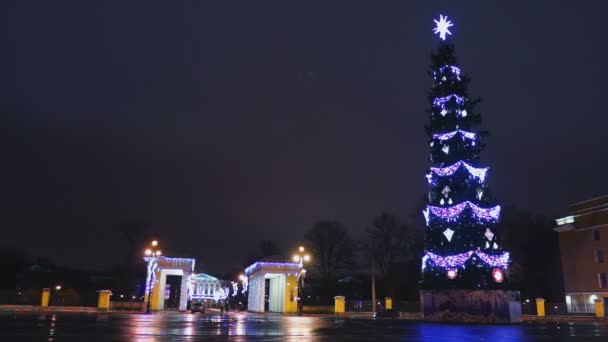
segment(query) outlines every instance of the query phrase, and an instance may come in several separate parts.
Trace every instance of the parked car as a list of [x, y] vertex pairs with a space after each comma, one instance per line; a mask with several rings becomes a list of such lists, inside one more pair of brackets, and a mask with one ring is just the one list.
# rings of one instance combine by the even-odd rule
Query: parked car
[[399, 318], [399, 316], [398, 312], [391, 310], [382, 310], [375, 312], [372, 314], [372, 318], [376, 319], [383, 318], [390, 318], [395, 319]]
[[191, 313], [193, 314], [197, 312], [203, 313], [205, 312], [205, 308], [203, 304], [199, 302], [197, 302], [191, 304]]

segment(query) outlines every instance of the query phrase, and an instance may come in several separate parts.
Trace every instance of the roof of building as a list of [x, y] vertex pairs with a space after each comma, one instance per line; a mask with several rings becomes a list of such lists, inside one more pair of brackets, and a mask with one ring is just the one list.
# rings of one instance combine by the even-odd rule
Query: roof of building
[[194, 275], [193, 275], [192, 279], [195, 280], [200, 280], [219, 281], [219, 279], [210, 275], [203, 273], [199, 273]]
[[276, 262], [256, 262], [251, 265], [245, 269], [245, 275], [249, 275], [261, 269], [270, 269], [277, 270], [285, 272], [295, 271], [299, 271], [300, 265], [296, 263]]
[[570, 205], [569, 208], [570, 212], [574, 215], [581, 214], [588, 212], [597, 211], [603, 209], [608, 208], [608, 195], [584, 201]]
[[596, 228], [608, 226], [608, 195], [607, 195], [573, 204], [569, 206], [570, 215], [565, 217], [559, 218], [556, 221], [558, 227], [554, 230], [559, 231], [579, 230]]

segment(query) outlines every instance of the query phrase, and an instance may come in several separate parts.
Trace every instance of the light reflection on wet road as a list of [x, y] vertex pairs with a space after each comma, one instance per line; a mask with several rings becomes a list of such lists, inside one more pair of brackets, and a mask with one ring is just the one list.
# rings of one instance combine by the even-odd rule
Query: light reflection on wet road
[[434, 324], [401, 320], [377, 320], [324, 317], [306, 317], [236, 313], [228, 315], [207, 314], [165, 313], [148, 315], [140, 314], [46, 313], [42, 314], [28, 313], [1, 313], [0, 318], [0, 341], [132, 341], [136, 342], [153, 341], [229, 340], [234, 341], [254, 340], [259, 341], [312, 340], [356, 340], [360, 341], [381, 340], [420, 341], [492, 341], [608, 341], [608, 324], [579, 324], [555, 323], [489, 326], [485, 325], [460, 325]]

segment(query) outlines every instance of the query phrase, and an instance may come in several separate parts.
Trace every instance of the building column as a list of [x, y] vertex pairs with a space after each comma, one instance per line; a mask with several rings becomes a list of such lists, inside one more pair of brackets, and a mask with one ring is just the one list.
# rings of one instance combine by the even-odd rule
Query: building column
[[188, 297], [187, 299], [188, 293], [187, 295], [188, 287], [188, 277], [184, 271], [184, 275], [182, 277], [180, 291], [180, 296], [179, 311], [183, 311], [187, 310], [187, 305]]

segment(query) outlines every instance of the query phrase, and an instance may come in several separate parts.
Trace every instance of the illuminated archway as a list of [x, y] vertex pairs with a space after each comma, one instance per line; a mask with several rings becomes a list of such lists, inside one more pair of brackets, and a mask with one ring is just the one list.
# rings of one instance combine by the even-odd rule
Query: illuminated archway
[[195, 259], [185, 258], [160, 257], [145, 257], [144, 259], [147, 263], [147, 271], [145, 297], [145, 302], [147, 302], [149, 293], [152, 292], [150, 306], [152, 310], [156, 311], [165, 309], [164, 305], [166, 282], [166, 277], [172, 275], [181, 276], [179, 310], [183, 311], [187, 309], [187, 302], [191, 293], [190, 289], [191, 285], [191, 277], [194, 270]]
[[[245, 273], [248, 278], [248, 310], [254, 312], [262, 312], [267, 311], [281, 313], [293, 313], [297, 312], [297, 302], [298, 294], [297, 277], [300, 270], [299, 264], [291, 263], [263, 262], [257, 262], [246, 268]], [[265, 308], [266, 288], [266, 282], [268, 279], [269, 291], [268, 296], [269, 304], [267, 309]]]

